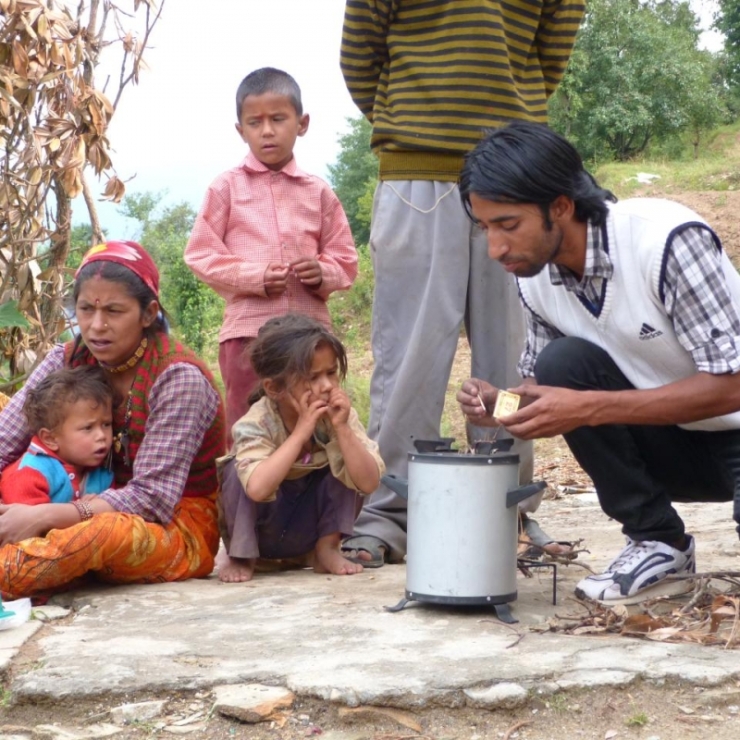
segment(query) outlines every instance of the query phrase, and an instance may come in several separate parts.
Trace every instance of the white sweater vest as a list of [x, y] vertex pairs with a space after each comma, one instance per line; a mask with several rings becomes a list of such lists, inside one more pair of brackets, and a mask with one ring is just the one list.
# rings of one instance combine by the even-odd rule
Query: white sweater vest
[[[677, 228], [692, 224], [707, 225], [696, 213], [677, 203], [665, 200], [641, 198], [610, 204], [606, 230], [609, 256], [614, 266], [613, 277], [608, 281], [600, 314], [596, 317], [585, 307], [574, 293], [551, 283], [547, 267], [536, 277], [518, 279], [521, 296], [527, 306], [544, 320], [566, 335], [586, 339], [607, 351], [628, 380], [638, 389], [648, 389], [668, 384], [696, 373], [697, 369], [690, 354], [679, 343], [660, 296], [663, 277], [665, 250]], [[740, 411], [683, 425], [688, 429], [717, 430], [740, 428]], [[736, 305], [740, 305], [740, 276], [722, 250], [723, 270]], [[719, 346], [731, 340], [716, 329], [706, 340]], [[715, 236], [716, 247], [721, 250], [720, 240]]]

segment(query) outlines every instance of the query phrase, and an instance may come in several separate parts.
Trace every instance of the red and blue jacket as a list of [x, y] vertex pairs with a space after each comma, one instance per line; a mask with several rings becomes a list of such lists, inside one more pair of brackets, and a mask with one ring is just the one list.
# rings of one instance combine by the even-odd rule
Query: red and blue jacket
[[77, 499], [86, 494], [97, 494], [111, 487], [113, 483], [113, 473], [106, 468], [81, 469], [63, 461], [52, 451], [42, 443], [38, 437], [34, 436], [27, 451], [19, 459], [4, 470], [0, 479], [0, 499], [4, 504], [19, 503], [32, 505], [46, 503], [67, 503]]

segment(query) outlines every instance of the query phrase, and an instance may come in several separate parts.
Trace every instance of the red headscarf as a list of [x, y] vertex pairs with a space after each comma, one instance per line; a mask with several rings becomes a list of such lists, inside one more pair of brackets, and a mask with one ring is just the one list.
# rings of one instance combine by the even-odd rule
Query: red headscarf
[[125, 266], [137, 275], [153, 292], [157, 299], [159, 294], [159, 272], [152, 258], [138, 243], [131, 241], [109, 241], [92, 247], [84, 256], [75, 276], [79, 275], [80, 270], [88, 264], [95, 261], [104, 261], [113, 262]]

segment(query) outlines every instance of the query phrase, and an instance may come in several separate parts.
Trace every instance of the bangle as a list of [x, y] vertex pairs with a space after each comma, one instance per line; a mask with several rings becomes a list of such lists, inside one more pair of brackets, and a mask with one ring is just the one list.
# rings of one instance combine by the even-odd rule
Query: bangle
[[81, 522], [88, 521], [93, 517], [94, 513], [90, 505], [86, 501], [76, 500], [71, 502], [75, 507], [80, 517]]

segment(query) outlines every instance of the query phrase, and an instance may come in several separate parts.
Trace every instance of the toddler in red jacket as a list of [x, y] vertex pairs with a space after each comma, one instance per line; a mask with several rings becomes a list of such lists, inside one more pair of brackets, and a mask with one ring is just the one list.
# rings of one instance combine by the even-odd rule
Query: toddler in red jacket
[[112, 409], [114, 392], [102, 369], [96, 366], [82, 366], [74, 368], [63, 368], [50, 374], [28, 392], [24, 407], [29, 429], [34, 435], [26, 452], [3, 471], [0, 481], [0, 501], [5, 504], [19, 503], [23, 504], [68, 503], [87, 494], [97, 494], [113, 486], [113, 475], [107, 464], [112, 443]]

